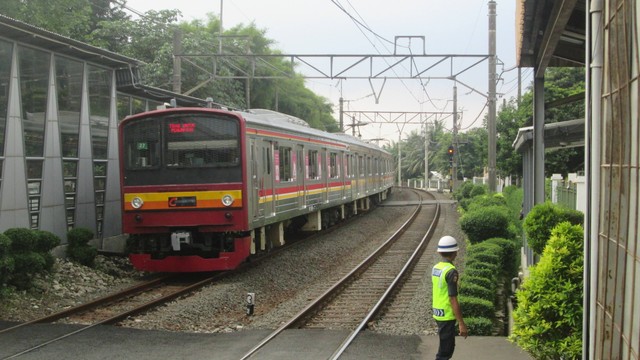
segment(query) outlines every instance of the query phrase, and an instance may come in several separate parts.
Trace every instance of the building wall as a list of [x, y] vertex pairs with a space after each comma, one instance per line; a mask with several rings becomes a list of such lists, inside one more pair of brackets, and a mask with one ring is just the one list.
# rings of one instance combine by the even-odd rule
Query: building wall
[[634, 0], [604, 0], [603, 27], [604, 61], [601, 104], [602, 108], [599, 118], [599, 138], [601, 146], [595, 149], [600, 155], [600, 195], [593, 209], [599, 212], [597, 247], [597, 281], [595, 315], [595, 348], [592, 359], [640, 359], [640, 274], [640, 253], [638, 249], [640, 242], [640, 196], [638, 189], [640, 170], [640, 133], [638, 109], [639, 66], [639, 8]]
[[66, 243], [66, 231], [76, 227], [89, 228], [99, 239], [121, 234], [117, 128], [118, 120], [132, 113], [136, 113], [158, 104], [116, 92], [115, 69], [58, 54], [49, 50], [30, 46], [0, 37], [0, 232], [12, 227], [22, 227], [52, 231]]

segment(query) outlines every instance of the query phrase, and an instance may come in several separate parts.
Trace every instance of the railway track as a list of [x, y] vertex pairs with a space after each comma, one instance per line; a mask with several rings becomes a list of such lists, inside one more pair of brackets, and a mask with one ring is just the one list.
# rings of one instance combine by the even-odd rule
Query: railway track
[[[71, 336], [81, 333], [98, 325], [116, 324], [127, 318], [150, 310], [174, 299], [188, 294], [225, 276], [232, 272], [224, 272], [213, 275], [188, 275], [184, 274], [159, 277], [136, 285], [119, 292], [40, 318], [0, 330], [0, 335], [29, 325], [45, 323], [58, 323], [82, 325], [82, 327], [66, 334], [47, 340], [42, 343], [5, 358], [9, 359], [14, 358]], [[322, 232], [293, 239], [286, 246], [275, 248], [271, 251], [255, 258], [237, 269], [234, 273], [242, 272], [256, 265], [274, 255], [292, 246], [296, 246], [306, 241], [310, 241], [319, 236], [324, 236], [348, 224], [361, 216], [360, 214], [335, 225]]]
[[138, 284], [124, 290], [87, 303], [5, 329], [0, 330], [0, 334], [9, 332], [32, 324], [57, 322], [62, 323], [79, 324], [83, 326], [75, 330], [48, 340], [3, 359], [12, 359], [55, 342], [77, 334], [99, 325], [114, 324], [130, 316], [143, 312], [190, 293], [217, 280], [228, 273], [224, 272], [213, 274], [208, 273], [189, 276], [162, 276], [155, 279]]
[[338, 358], [356, 337], [390, 300], [416, 264], [429, 241], [439, 217], [440, 211], [439, 204], [431, 205], [424, 205], [420, 202], [408, 220], [382, 245], [371, 255], [319, 297], [312, 301], [308, 306], [286, 322], [246, 353], [242, 359], [247, 359], [258, 354], [261, 348], [276, 338], [284, 330], [298, 328], [345, 329], [351, 331], [331, 356], [331, 360]]

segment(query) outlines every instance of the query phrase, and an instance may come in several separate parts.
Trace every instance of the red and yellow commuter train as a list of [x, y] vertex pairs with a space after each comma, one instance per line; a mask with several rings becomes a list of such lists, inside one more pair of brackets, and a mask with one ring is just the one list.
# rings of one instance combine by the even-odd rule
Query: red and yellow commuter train
[[132, 264], [139, 270], [157, 272], [192, 272], [234, 269], [253, 254], [283, 245], [287, 231], [318, 231], [369, 207], [371, 203], [385, 199], [394, 181], [393, 159], [388, 152], [347, 135], [327, 133], [310, 127], [298, 118], [267, 110], [252, 110], [240, 112], [206, 108], [171, 108], [137, 114], [126, 118], [119, 126], [121, 186], [123, 230], [129, 235], [128, 244]]

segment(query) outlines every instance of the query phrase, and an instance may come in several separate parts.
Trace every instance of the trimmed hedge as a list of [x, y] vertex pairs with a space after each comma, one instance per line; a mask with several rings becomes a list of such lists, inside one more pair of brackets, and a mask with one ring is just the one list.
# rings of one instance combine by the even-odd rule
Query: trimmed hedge
[[495, 291], [496, 287], [496, 282], [488, 278], [475, 276], [471, 276], [465, 273], [461, 278], [461, 287], [467, 284], [474, 284], [493, 291]]
[[501, 265], [503, 271], [506, 276], [510, 277], [516, 274], [519, 257], [520, 256], [518, 247], [516, 246], [516, 242], [512, 240], [501, 238], [492, 238], [484, 241], [483, 244], [494, 244], [499, 246], [502, 252], [501, 257], [502, 258]]
[[460, 219], [460, 226], [467, 236], [471, 244], [476, 244], [484, 240], [495, 237], [512, 238], [513, 234], [509, 229], [510, 224], [508, 211], [507, 207], [495, 206], [488, 207], [465, 213]]
[[31, 288], [34, 275], [52, 270], [55, 263], [55, 258], [49, 251], [60, 243], [60, 239], [52, 233], [45, 231], [41, 231], [24, 228], [12, 228], [5, 231], [0, 240], [0, 279], [0, 283], [14, 286], [19, 289], [24, 290]]
[[11, 243], [11, 239], [4, 234], [0, 234], [0, 286], [8, 283], [10, 279], [10, 275], [13, 273], [15, 265], [13, 259], [10, 255]]
[[466, 325], [468, 329], [469, 335], [482, 336], [491, 336], [493, 333], [493, 327], [492, 320], [488, 318], [480, 317], [469, 317], [464, 319]]
[[97, 249], [89, 245], [88, 243], [94, 236], [93, 232], [85, 228], [75, 228], [68, 232], [67, 237], [69, 243], [66, 251], [70, 260], [83, 265], [91, 267], [94, 265], [95, 258], [97, 255]]
[[578, 211], [564, 208], [547, 201], [547, 202], [535, 205], [527, 215], [523, 224], [523, 228], [527, 237], [528, 244], [531, 249], [538, 254], [542, 254], [547, 242], [550, 237], [552, 229], [562, 222], [567, 221], [574, 225], [582, 225], [584, 217], [582, 213]]
[[71, 230], [67, 233], [68, 246], [73, 247], [87, 245], [90, 240], [93, 239], [94, 234], [91, 230], [84, 228], [75, 228]]
[[496, 296], [495, 290], [490, 288], [483, 287], [483, 286], [472, 283], [466, 282], [460, 286], [459, 292], [461, 296], [465, 296], [474, 297], [490, 301], [494, 303]]
[[498, 265], [502, 263], [502, 253], [496, 253], [488, 252], [491, 250], [486, 250], [478, 252], [476, 251], [471, 251], [467, 256], [467, 263], [475, 260], [486, 263]]
[[29, 252], [34, 250], [37, 242], [37, 236], [32, 230], [24, 228], [10, 228], [5, 231], [4, 234], [11, 239], [11, 247], [13, 252]]
[[494, 271], [494, 272], [498, 270], [498, 263], [484, 262], [480, 260], [474, 258], [469, 260], [465, 262], [465, 268], [468, 269], [485, 269], [489, 270]]
[[491, 206], [506, 206], [507, 204], [505, 198], [499, 192], [494, 194], [487, 194], [475, 197], [472, 200], [468, 205], [468, 211], [474, 211], [483, 208]]
[[495, 316], [494, 303], [491, 301], [475, 297], [461, 295], [458, 298], [459, 303], [463, 311], [465, 317], [483, 317], [493, 319]]
[[486, 269], [470, 268], [469, 269], [465, 269], [464, 274], [470, 276], [475, 276], [484, 278], [489, 279], [493, 281], [497, 281], [497, 278], [496, 273], [497, 272]]

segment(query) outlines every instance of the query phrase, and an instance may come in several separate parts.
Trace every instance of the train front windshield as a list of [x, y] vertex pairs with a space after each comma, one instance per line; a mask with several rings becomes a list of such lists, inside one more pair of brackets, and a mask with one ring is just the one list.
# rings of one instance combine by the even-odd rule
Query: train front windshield
[[124, 186], [175, 184], [195, 184], [241, 182], [241, 157], [239, 135], [240, 131], [238, 120], [234, 118], [197, 113], [186, 114], [159, 115], [129, 122], [123, 130], [123, 158], [125, 174]]

